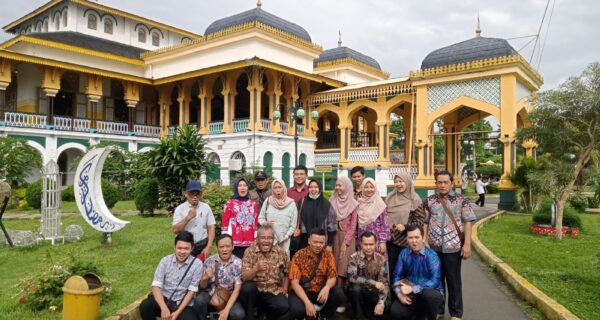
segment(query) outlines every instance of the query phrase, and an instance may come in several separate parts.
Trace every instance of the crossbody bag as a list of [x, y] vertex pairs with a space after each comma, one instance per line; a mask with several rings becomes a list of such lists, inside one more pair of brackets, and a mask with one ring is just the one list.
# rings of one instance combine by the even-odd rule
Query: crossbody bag
[[461, 247], [464, 243], [465, 237], [463, 232], [461, 232], [461, 231], [456, 220], [453, 215], [450, 211], [444, 199], [441, 195], [442, 194], [438, 194], [438, 198], [444, 210], [447, 215], [451, 220], [459, 236], [460, 241], [461, 243]]

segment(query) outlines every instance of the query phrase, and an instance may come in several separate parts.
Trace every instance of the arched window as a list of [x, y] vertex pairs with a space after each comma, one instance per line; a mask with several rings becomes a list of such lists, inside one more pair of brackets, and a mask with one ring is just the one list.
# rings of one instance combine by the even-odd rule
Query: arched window
[[155, 46], [160, 46], [160, 34], [156, 31], [152, 33], [152, 45]]
[[43, 32], [48, 32], [49, 26], [49, 21], [47, 18], [45, 21], [44, 19], [43, 26]]
[[95, 15], [91, 14], [89, 14], [88, 17], [88, 29], [97, 30], [97, 18]]
[[60, 28], [60, 17], [58, 14], [56, 17], [55, 15], [54, 26], [54, 27], [57, 32]]
[[138, 32], [138, 42], [145, 43], [146, 43], [146, 31], [143, 29], [139, 29]]
[[113, 22], [110, 18], [106, 18], [104, 22], [104, 32], [107, 34], [113, 34]]
[[65, 9], [63, 13], [62, 12], [63, 22], [63, 26], [66, 27], [68, 23], [68, 10]]

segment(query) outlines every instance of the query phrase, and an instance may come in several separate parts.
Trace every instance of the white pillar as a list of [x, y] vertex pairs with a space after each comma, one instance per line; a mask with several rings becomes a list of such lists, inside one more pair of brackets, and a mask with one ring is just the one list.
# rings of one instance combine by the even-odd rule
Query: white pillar
[[375, 171], [375, 178], [377, 186], [380, 196], [384, 197], [387, 196], [387, 186], [390, 179], [389, 178], [389, 168], [380, 167], [382, 168], [377, 168]]
[[221, 167], [220, 170], [220, 174], [221, 184], [225, 186], [226, 186], [230, 185], [229, 168], [227, 167]]

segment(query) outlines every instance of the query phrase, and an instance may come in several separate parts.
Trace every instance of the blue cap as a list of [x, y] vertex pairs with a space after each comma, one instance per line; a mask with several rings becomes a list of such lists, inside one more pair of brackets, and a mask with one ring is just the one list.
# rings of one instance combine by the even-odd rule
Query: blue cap
[[201, 181], [189, 181], [186, 185], [185, 191], [187, 192], [196, 191], [202, 192], [202, 186], [200, 182]]

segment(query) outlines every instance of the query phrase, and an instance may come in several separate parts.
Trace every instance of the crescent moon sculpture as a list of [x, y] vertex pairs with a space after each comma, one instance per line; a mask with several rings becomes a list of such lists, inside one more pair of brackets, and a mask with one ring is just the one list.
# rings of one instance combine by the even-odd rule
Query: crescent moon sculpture
[[75, 199], [79, 210], [84, 219], [95, 229], [102, 232], [114, 232], [119, 230], [126, 226], [129, 222], [117, 218], [110, 212], [105, 203], [102, 192], [101, 183], [101, 176], [105, 160], [110, 152], [111, 147], [93, 149], [86, 153], [79, 163], [76, 171], [74, 184], [75, 192]]

